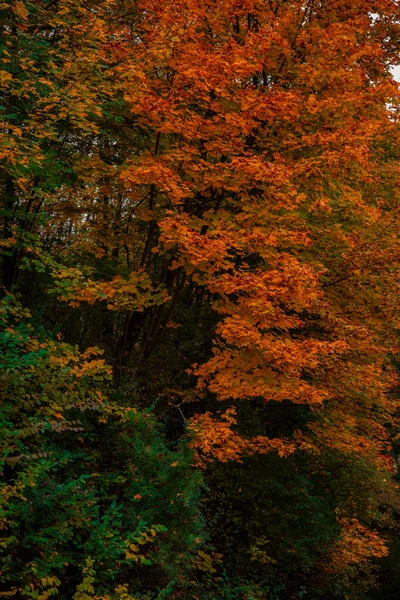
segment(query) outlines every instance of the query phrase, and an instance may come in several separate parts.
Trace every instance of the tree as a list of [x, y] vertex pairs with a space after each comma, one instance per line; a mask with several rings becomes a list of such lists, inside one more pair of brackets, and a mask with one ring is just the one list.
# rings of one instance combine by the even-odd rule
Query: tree
[[[5, 27], [2, 74], [5, 83], [4, 136], [3, 283], [7, 289], [21, 290], [47, 328], [61, 326], [69, 341], [85, 349], [95, 345], [102, 347], [123, 400], [135, 394], [135, 403], [143, 408], [156, 402], [159, 417], [167, 422], [174, 443], [191, 430], [198, 464], [207, 465], [215, 458], [222, 462], [256, 454], [308, 452], [310, 466], [318, 455], [318, 470], [335, 455], [352, 469], [359, 462], [369, 465], [371, 480], [385, 478], [391, 506], [396, 506], [391, 442], [397, 427], [392, 356], [397, 344], [398, 238], [398, 91], [389, 68], [398, 61], [399, 7], [395, 1], [284, 1], [136, 2], [105, 0], [96, 4], [61, 0], [46, 6], [38, 2], [2, 3]], [[384, 555], [384, 543], [375, 532], [375, 517], [337, 498], [337, 519], [343, 530], [336, 547], [350, 539], [371, 539]], [[291, 428], [269, 426], [277, 406], [288, 406]], [[265, 405], [264, 417], [250, 424], [245, 415], [247, 406]], [[33, 271], [37, 296], [51, 295], [44, 305], [29, 294]], [[347, 480], [348, 491], [362, 484], [354, 477]], [[377, 553], [364, 555], [372, 563]]]

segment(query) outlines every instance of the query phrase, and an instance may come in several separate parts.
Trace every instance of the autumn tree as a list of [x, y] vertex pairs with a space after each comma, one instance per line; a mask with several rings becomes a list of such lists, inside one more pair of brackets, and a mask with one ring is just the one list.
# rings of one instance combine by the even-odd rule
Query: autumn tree
[[[316, 521], [330, 534], [312, 544], [308, 564], [301, 544], [292, 548], [307, 573], [302, 585], [323, 567], [324, 577], [313, 580], [315, 594], [339, 593], [351, 597], [366, 593], [355, 581], [363, 578], [372, 584], [373, 563], [388, 552], [383, 533], [394, 527], [397, 498], [392, 442], [397, 432], [394, 357], [397, 345], [398, 238], [398, 87], [389, 70], [398, 60], [400, 11], [397, 1], [274, 1], [246, 0], [150, 2], [58, 0], [54, 2], [1, 2], [3, 34], [1, 75], [4, 85], [2, 114], [3, 280], [5, 292], [20, 292], [38, 322], [54, 334], [59, 332], [84, 353], [90, 346], [102, 347], [122, 407], [155, 407], [158, 418], [166, 424], [172, 443], [190, 435], [196, 468], [205, 468], [212, 503], [222, 503], [223, 520], [214, 520], [213, 543], [218, 548], [221, 528], [231, 519], [227, 497], [238, 492], [219, 493], [226, 468], [242, 479], [241, 459], [256, 472], [270, 460], [278, 482], [280, 463], [299, 469], [308, 480], [303, 502], [323, 506]], [[250, 563], [290, 555], [281, 544], [271, 558], [262, 539], [250, 541], [244, 551]], [[333, 471], [345, 490], [344, 496], [329, 482]], [[361, 469], [368, 483], [368, 491], [356, 473]], [[273, 484], [261, 476], [265, 490]], [[315, 474], [327, 483], [318, 487]], [[362, 491], [365, 502], [356, 501]]]

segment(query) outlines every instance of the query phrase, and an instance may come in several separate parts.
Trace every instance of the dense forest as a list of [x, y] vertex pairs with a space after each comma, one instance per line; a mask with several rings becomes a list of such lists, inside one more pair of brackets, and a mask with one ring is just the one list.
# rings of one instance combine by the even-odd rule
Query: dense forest
[[391, 72], [400, 61], [400, 2], [387, 0], [0, 0], [0, 294], [0, 597], [45, 600], [398, 600], [400, 596], [400, 421], [398, 374], [400, 254], [400, 89]]

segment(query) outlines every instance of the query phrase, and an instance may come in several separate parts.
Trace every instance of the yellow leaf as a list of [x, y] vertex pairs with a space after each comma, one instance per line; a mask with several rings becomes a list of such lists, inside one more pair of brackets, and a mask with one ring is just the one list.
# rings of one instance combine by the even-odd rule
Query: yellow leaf
[[130, 544], [129, 547], [132, 551], [136, 552], [140, 551], [139, 550], [138, 546], [134, 544]]
[[24, 3], [22, 2], [16, 2], [14, 6], [14, 12], [22, 19], [26, 21], [29, 13]]
[[7, 83], [7, 82], [12, 80], [13, 78], [12, 74], [6, 71], [2, 70], [0, 72], [0, 83], [3, 84]]

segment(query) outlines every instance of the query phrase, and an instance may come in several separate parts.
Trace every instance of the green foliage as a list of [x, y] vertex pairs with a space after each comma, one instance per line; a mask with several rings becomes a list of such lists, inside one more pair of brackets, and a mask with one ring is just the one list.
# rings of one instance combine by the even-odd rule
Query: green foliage
[[[399, 497], [396, 478], [397, 393], [386, 356], [395, 346], [398, 281], [399, 99], [388, 69], [398, 58], [400, 12], [396, 2], [287, 2], [78, 0], [0, 0], [0, 262], [3, 299], [0, 306], [0, 596], [41, 600], [397, 600], [399, 585]], [[227, 449], [234, 436], [290, 441], [294, 455], [220, 453], [221, 464], [209, 462], [203, 473], [196, 468], [188, 432], [192, 416], [217, 415], [234, 407], [237, 419], [204, 440], [217, 448], [223, 432]], [[379, 592], [369, 593], [383, 564]], [[260, 453], [270, 448], [258, 439]]]
[[[261, 457], [249, 457], [241, 464], [230, 464], [214, 466], [207, 481], [211, 491], [207, 506], [207, 515], [212, 524], [212, 530], [219, 533], [214, 539], [217, 551], [222, 554], [224, 566], [230, 579], [241, 585], [250, 582], [257, 583], [262, 589], [282, 585], [293, 594], [314, 577], [313, 570], [317, 568], [331, 544], [338, 536], [340, 531], [335, 519], [333, 502], [319, 488], [317, 480], [307, 475], [309, 465], [304, 457], [282, 459], [275, 454]], [[229, 552], [233, 544], [236, 549], [235, 553]]]
[[[1, 465], [4, 475], [1, 491], [2, 554], [1, 581], [8, 588], [23, 590], [33, 598], [41, 585], [50, 596], [56, 580], [60, 597], [68, 598], [71, 587], [78, 585], [78, 593], [89, 593], [95, 584], [97, 593], [105, 593], [124, 583], [138, 590], [145, 584], [152, 588], [181, 577], [190, 564], [202, 527], [197, 507], [201, 477], [192, 474], [191, 454], [184, 444], [172, 450], [164, 441], [161, 428], [149, 411], [145, 413], [130, 407], [120, 408], [107, 399], [106, 392], [110, 385], [109, 370], [95, 349], [83, 353], [63, 343], [35, 338], [26, 312], [8, 296], [2, 304], [3, 331], [0, 335], [2, 368], [1, 426], [2, 430]], [[80, 568], [90, 556], [97, 573], [87, 571], [83, 583], [79, 584]], [[142, 569], [151, 569], [149, 575], [141, 575]]]

